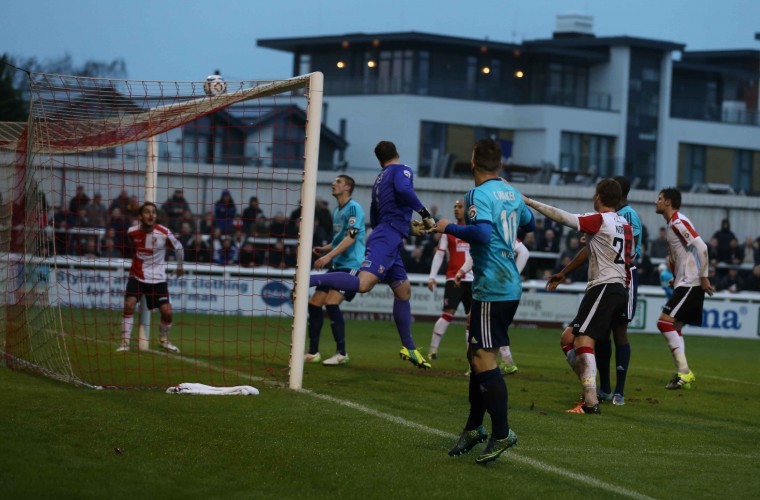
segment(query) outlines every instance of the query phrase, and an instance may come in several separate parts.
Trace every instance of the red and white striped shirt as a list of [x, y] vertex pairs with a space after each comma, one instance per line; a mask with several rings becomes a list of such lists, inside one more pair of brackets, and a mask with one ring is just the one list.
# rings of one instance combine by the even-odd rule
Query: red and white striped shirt
[[[433, 279], [437, 274], [443, 259], [444, 254], [448, 251], [448, 264], [446, 272], [446, 281], [454, 279], [457, 272], [464, 264], [469, 254], [470, 244], [467, 242], [449, 234], [442, 234], [437, 247], [429, 278]], [[473, 281], [473, 274], [469, 270], [461, 281]]]
[[674, 287], [682, 286], [687, 287], [701, 286], [700, 281], [700, 264], [697, 252], [693, 245], [696, 240], [701, 239], [690, 220], [684, 215], [676, 211], [668, 222], [667, 239], [670, 251], [671, 260], [674, 264]]
[[169, 229], [156, 223], [151, 232], [144, 232], [141, 225], [133, 226], [128, 230], [127, 237], [131, 241], [134, 251], [129, 275], [144, 283], [158, 283], [167, 281], [165, 256], [167, 248], [178, 250], [183, 249], [181, 244]]
[[599, 212], [578, 216], [578, 229], [590, 236], [587, 240], [589, 265], [587, 290], [597, 285], [605, 283], [619, 283], [628, 287], [629, 275], [628, 271], [633, 243], [632, 228], [625, 218], [613, 212], [597, 213]]

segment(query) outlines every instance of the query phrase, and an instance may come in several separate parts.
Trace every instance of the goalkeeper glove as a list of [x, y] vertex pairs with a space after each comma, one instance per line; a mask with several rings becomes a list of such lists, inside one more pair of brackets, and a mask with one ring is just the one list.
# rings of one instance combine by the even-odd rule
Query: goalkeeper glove
[[424, 234], [425, 230], [423, 222], [418, 220], [412, 220], [411, 222], [410, 233], [411, 236], [420, 236]]
[[426, 208], [422, 208], [419, 213], [423, 220], [422, 221], [424, 228], [426, 232], [430, 232], [436, 225], [436, 221], [435, 220]]

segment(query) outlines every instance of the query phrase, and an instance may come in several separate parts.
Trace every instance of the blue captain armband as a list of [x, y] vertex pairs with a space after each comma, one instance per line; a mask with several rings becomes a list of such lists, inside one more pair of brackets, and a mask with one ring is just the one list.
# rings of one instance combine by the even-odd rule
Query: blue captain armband
[[531, 216], [531, 218], [529, 222], [519, 227], [523, 230], [526, 232], [533, 232], [535, 229], [535, 217], [532, 211], [529, 211]]

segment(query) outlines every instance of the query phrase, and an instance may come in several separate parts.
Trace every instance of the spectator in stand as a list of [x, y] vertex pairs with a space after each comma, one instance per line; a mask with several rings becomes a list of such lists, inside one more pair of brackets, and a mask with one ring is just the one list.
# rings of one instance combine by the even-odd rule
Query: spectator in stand
[[73, 214], [79, 214], [80, 210], [85, 210], [91, 199], [85, 194], [85, 189], [83, 185], [77, 186], [75, 196], [70, 199], [69, 206], [69, 211]]
[[743, 247], [744, 257], [742, 263], [747, 264], [754, 265], [755, 251], [755, 241], [750, 237], [746, 237]]
[[288, 231], [289, 221], [282, 212], [277, 212], [274, 217], [271, 223], [269, 230], [270, 235], [274, 238], [283, 238], [289, 235]]
[[101, 228], [105, 228], [107, 223], [108, 213], [106, 206], [102, 201], [102, 197], [100, 193], [95, 193], [91, 202], [86, 206], [86, 214], [92, 227]]
[[211, 239], [210, 235], [204, 235], [199, 232], [197, 232], [189, 241], [189, 246], [186, 250], [186, 260], [199, 263], [209, 263], [211, 254]]
[[570, 240], [574, 238], [575, 238], [580, 242], [583, 235], [581, 232], [573, 228], [568, 228], [567, 235], [566, 233], [565, 240], [565, 248], [569, 247], [570, 245]]
[[328, 202], [318, 198], [315, 205], [315, 223], [314, 245], [317, 246], [322, 246], [326, 245], [332, 241], [333, 231], [332, 216], [330, 212]]
[[260, 217], [264, 217], [264, 213], [260, 208], [258, 199], [256, 196], [252, 196], [249, 200], [249, 206], [245, 208], [242, 214], [243, 222], [243, 232], [249, 236], [253, 235], [256, 222]]
[[737, 267], [732, 267], [728, 269], [727, 274], [720, 280], [719, 284], [718, 291], [727, 291], [731, 293], [736, 293], [744, 289], [744, 279], [740, 276]]
[[409, 256], [408, 262], [404, 262], [404, 266], [409, 274], [426, 274], [430, 267], [429, 263], [426, 263], [423, 257], [423, 249], [419, 246], [414, 246]]
[[708, 257], [710, 265], [717, 265], [719, 256], [719, 242], [717, 238], [713, 237], [708, 244]]
[[[554, 272], [555, 274], [561, 272], [573, 259], [581, 249], [579, 238], [570, 238], [568, 247], [560, 255], [555, 265]], [[585, 262], [568, 274], [566, 276], [565, 283], [582, 282], [586, 282], [588, 275], [588, 261], [586, 260]]]
[[105, 258], [121, 258], [122, 256], [120, 250], [116, 246], [113, 238], [106, 237], [104, 241], [103, 246], [101, 253], [101, 256]]
[[97, 246], [96, 239], [92, 237], [86, 238], [86, 239], [82, 248], [82, 252], [81, 254], [83, 258], [93, 259], [99, 257], [98, 251], [97, 250]]
[[[717, 269], [714, 265], [710, 264], [708, 270], [708, 279], [713, 288], [717, 290], [720, 288], [720, 279], [717, 273]], [[672, 289], [671, 294], [672, 296]]]
[[130, 226], [123, 212], [118, 207], [111, 210], [108, 228], [113, 230], [113, 237], [116, 248], [119, 249], [124, 257], [131, 257], [131, 249], [127, 246], [125, 246], [126, 242], [126, 235]]
[[129, 203], [129, 196], [126, 190], [122, 190], [119, 196], [112, 201], [108, 210], [110, 214], [117, 207], [121, 212], [122, 214], [126, 214]]
[[229, 190], [225, 189], [222, 193], [220, 199], [216, 202], [214, 212], [214, 219], [215, 227], [219, 228], [222, 234], [226, 235], [234, 233], [234, 220], [237, 214], [237, 208]]
[[721, 223], [721, 229], [715, 232], [712, 238], [716, 238], [718, 241], [717, 251], [718, 255], [717, 256], [718, 262], [727, 263], [731, 263], [730, 254], [730, 243], [732, 239], [736, 239], [735, 235], [731, 230], [730, 221], [727, 219], [723, 219]]
[[213, 212], [206, 212], [203, 220], [201, 220], [200, 226], [200, 230], [201, 234], [208, 235], [212, 235], [214, 231], [215, 227], [215, 223], [214, 216]]
[[738, 266], [743, 262], [744, 258], [744, 247], [739, 245], [738, 240], [734, 238], [730, 241], [729, 246], [729, 254], [728, 252], [729, 262], [727, 263]]
[[745, 291], [760, 292], [760, 264], [754, 266], [751, 274], [745, 281]]
[[221, 236], [221, 244], [215, 251], [213, 260], [215, 264], [226, 265], [233, 265], [238, 263], [238, 248], [233, 238], [228, 235]]
[[559, 252], [560, 243], [563, 235], [564, 227], [560, 224], [554, 221], [549, 218], [545, 218], [543, 223], [544, 231], [544, 235], [548, 230], [552, 230], [552, 247], [556, 247], [556, 250], [548, 250], [546, 251]]
[[556, 237], [555, 232], [552, 228], [544, 229], [543, 236], [539, 235], [538, 250], [542, 252], [559, 253], [559, 239]]
[[257, 218], [253, 227], [253, 236], [265, 237], [269, 236], [270, 232], [269, 225], [268, 221], [265, 216], [262, 215]]
[[180, 228], [178, 239], [182, 245], [186, 249], [190, 247], [190, 241], [194, 238], [195, 232], [189, 222], [183, 222]]
[[531, 233], [526, 233], [524, 238], [522, 240], [523, 243], [529, 251], [537, 251], [537, 246], [535, 237], [534, 232], [529, 232]]
[[285, 246], [282, 239], [278, 239], [276, 243], [269, 249], [268, 264], [269, 266], [281, 269], [295, 267], [296, 257], [294, 250], [289, 246]]
[[129, 197], [126, 209], [126, 215], [131, 227], [133, 221], [138, 221], [139, 212], [141, 204], [140, 203], [135, 195]]
[[241, 267], [251, 268], [259, 265], [256, 261], [256, 255], [255, 248], [252, 242], [245, 242], [242, 247], [239, 253], [239, 262], [238, 262]]
[[753, 245], [754, 253], [753, 251], [754, 257], [754, 263], [755, 265], [760, 264], [760, 237], [758, 237], [755, 241]]
[[54, 232], [55, 232], [54, 243], [55, 253], [58, 255], [67, 255], [70, 250], [70, 236], [68, 231], [73, 225], [73, 219], [66, 204], [56, 208], [53, 218]]
[[638, 264], [636, 268], [639, 278], [639, 285], [658, 285], [659, 282], [656, 268], [647, 254], [644, 248], [642, 246], [642, 253]]
[[182, 220], [186, 211], [190, 211], [191, 217], [193, 216], [189, 204], [184, 197], [183, 189], [179, 188], [175, 189], [174, 193], [161, 207], [167, 217], [167, 227], [175, 233], [179, 233], [181, 230]]
[[655, 258], [666, 258], [668, 254], [668, 246], [666, 232], [666, 227], [660, 227], [657, 239], [653, 240], [649, 248], [649, 253], [650, 257]]
[[184, 210], [182, 215], [181, 224], [188, 223], [195, 233], [197, 227], [197, 222], [195, 217], [190, 209]]

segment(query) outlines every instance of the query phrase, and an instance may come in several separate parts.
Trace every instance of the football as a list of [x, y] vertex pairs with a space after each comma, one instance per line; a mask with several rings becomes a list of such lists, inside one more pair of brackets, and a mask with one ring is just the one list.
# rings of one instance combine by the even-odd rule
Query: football
[[227, 84], [221, 76], [215, 74], [207, 76], [206, 80], [203, 86], [206, 95], [211, 96], [216, 96], [221, 94], [225, 92], [227, 88]]

